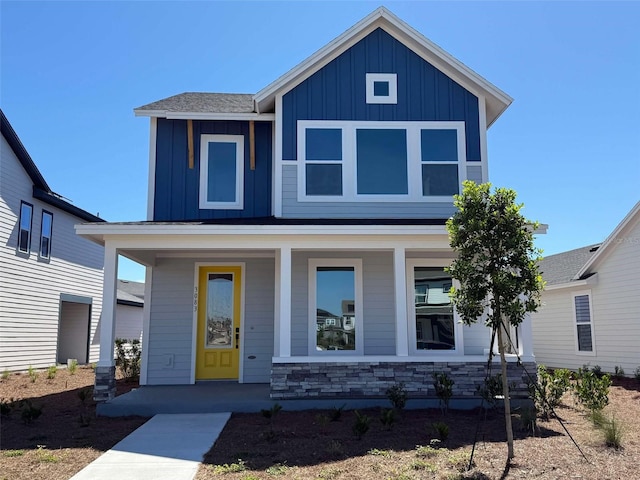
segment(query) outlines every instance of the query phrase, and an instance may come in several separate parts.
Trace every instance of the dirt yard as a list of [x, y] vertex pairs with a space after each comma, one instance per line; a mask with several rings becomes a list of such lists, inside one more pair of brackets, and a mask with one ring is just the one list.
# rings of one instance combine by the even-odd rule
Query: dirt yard
[[[616, 450], [605, 446], [601, 431], [595, 428], [569, 393], [564, 398], [564, 405], [556, 411], [586, 456], [586, 461], [557, 421], [539, 421], [534, 435], [523, 427], [518, 414], [514, 414], [516, 459], [505, 471], [506, 450], [503, 415], [490, 411], [486, 419], [483, 412], [450, 412], [444, 416], [439, 410], [404, 410], [389, 430], [380, 422], [380, 410], [360, 411], [370, 418], [370, 428], [359, 440], [352, 431], [356, 414], [344, 411], [336, 422], [331, 420], [332, 411], [280, 412], [270, 421], [261, 414], [234, 414], [196, 475], [198, 480], [223, 478], [229, 480], [282, 479], [382, 479], [399, 480], [422, 479], [591, 479], [635, 479], [640, 461], [640, 382], [629, 380], [615, 382], [610, 393], [610, 404], [604, 411], [621, 421], [624, 427], [623, 448]], [[58, 370], [54, 379], [47, 379], [47, 372], [40, 371], [34, 383], [28, 374], [13, 374], [0, 381], [0, 400], [4, 406], [0, 422], [0, 480], [68, 479], [144, 422], [144, 418], [97, 418], [90, 392], [95, 375], [90, 368], [79, 368], [74, 375], [63, 369]], [[448, 426], [448, 437], [430, 448], [431, 440], [440, 438], [433, 425], [440, 421]], [[477, 437], [473, 470], [465, 473], [474, 441]], [[119, 380], [119, 394], [136, 386]], [[27, 402], [31, 402], [30, 415], [23, 416]]]

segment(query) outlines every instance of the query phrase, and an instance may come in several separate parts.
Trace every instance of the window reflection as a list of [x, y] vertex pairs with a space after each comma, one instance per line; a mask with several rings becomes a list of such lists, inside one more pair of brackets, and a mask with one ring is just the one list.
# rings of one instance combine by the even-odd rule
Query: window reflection
[[450, 350], [455, 349], [455, 343], [453, 309], [449, 293], [452, 282], [451, 276], [445, 272], [442, 267], [414, 267], [414, 293], [416, 324], [416, 349], [421, 350]]
[[343, 350], [356, 350], [355, 335], [356, 331], [355, 322], [356, 311], [355, 306], [355, 267], [317, 267], [316, 274], [316, 350], [320, 351]]

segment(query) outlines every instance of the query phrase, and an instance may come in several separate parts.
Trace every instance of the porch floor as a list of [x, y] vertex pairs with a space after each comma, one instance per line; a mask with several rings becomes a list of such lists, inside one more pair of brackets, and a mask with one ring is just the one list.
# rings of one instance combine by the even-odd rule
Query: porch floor
[[[280, 404], [284, 410], [292, 411], [297, 410], [328, 409], [345, 405], [345, 410], [375, 407], [390, 407], [390, 402], [386, 397], [368, 398], [312, 398], [281, 400], [270, 399], [270, 384], [240, 384], [236, 382], [208, 382], [192, 385], [142, 386], [129, 392], [97, 405], [97, 415], [112, 417], [135, 415], [150, 417], [157, 414], [180, 413], [258, 412], [262, 409], [269, 409], [276, 403]], [[406, 409], [428, 408], [438, 408], [438, 398], [414, 398], [407, 401]], [[467, 409], [479, 406], [480, 402], [478, 398], [451, 398], [450, 408]]]

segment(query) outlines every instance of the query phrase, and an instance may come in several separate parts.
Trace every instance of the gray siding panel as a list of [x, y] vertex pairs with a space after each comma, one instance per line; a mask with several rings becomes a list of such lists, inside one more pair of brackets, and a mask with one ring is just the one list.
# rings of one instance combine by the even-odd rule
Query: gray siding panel
[[[394, 202], [380, 203], [358, 202], [297, 202], [297, 166], [293, 164], [285, 164], [282, 168], [282, 216], [286, 218], [352, 218], [357, 217], [372, 218], [448, 218], [456, 211], [451, 202]], [[476, 169], [480, 167], [470, 167]]]
[[467, 179], [473, 181], [478, 184], [484, 183], [483, 177], [482, 174], [482, 169], [480, 166], [472, 165], [468, 165], [467, 168]]
[[[191, 381], [193, 325], [193, 294], [195, 267], [196, 262], [215, 264], [215, 260], [189, 259], [160, 259], [153, 269], [153, 277], [151, 297], [151, 311], [148, 346], [149, 351], [147, 381], [149, 385], [170, 384], [187, 384]], [[275, 263], [273, 259], [264, 258], [240, 259], [223, 259], [219, 263], [245, 263], [244, 322], [243, 369], [245, 383], [268, 383], [270, 379], [271, 359], [273, 354], [274, 284]], [[173, 355], [173, 364], [170, 368], [165, 366], [167, 355]]]

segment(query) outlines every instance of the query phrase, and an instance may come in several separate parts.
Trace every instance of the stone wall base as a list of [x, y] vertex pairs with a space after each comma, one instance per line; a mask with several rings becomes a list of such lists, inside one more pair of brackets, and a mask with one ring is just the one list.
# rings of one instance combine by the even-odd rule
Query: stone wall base
[[105, 402], [115, 397], [116, 393], [115, 366], [103, 367], [97, 366], [95, 369], [95, 382], [93, 398], [97, 402]]
[[[436, 398], [433, 382], [433, 373], [445, 372], [454, 382], [452, 396], [460, 398], [479, 398], [478, 388], [485, 384], [487, 362], [350, 362], [348, 363], [280, 363], [272, 365], [270, 395], [272, 399], [315, 398], [345, 398], [384, 397], [388, 388], [402, 381], [410, 398]], [[527, 398], [529, 378], [521, 365], [509, 362], [507, 373], [512, 398]], [[536, 364], [532, 362], [523, 364], [529, 374], [535, 378]], [[493, 363], [491, 375], [494, 376], [500, 373], [500, 363]]]

